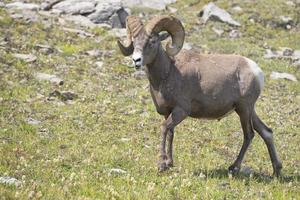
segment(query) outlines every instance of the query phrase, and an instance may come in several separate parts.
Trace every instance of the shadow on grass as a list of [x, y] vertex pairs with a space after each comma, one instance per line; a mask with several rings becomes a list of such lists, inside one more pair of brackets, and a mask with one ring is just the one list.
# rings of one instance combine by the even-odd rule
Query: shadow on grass
[[[289, 175], [283, 175], [277, 179], [272, 176], [264, 174], [265, 173], [259, 173], [255, 172], [251, 173], [245, 173], [241, 172], [236, 175], [233, 175], [233, 178], [236, 179], [240, 180], [251, 179], [249, 178], [256, 180], [257, 182], [264, 183], [269, 183], [276, 179], [281, 183], [298, 182], [300, 182], [300, 176], [299, 174]], [[199, 169], [194, 171], [194, 176], [199, 176], [202, 174], [203, 174], [207, 177], [212, 178], [224, 179], [229, 178], [229, 174], [227, 169], [222, 169], [215, 169], [207, 171]]]

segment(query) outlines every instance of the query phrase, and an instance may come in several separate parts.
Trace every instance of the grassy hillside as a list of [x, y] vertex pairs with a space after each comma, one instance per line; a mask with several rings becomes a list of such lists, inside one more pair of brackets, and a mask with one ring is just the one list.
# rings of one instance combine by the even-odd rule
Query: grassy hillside
[[[233, 114], [219, 121], [211, 121], [187, 119], [176, 128], [174, 143], [174, 168], [164, 173], [158, 174], [156, 165], [158, 150], [160, 125], [162, 118], [156, 112], [149, 93], [148, 79], [136, 80], [132, 75], [135, 69], [127, 67], [130, 60], [123, 57], [117, 49], [115, 37], [111, 35], [107, 29], [101, 28], [85, 30], [95, 36], [83, 38], [76, 34], [65, 31], [63, 27], [75, 28], [72, 24], [61, 26], [55, 18], [27, 24], [24, 20], [12, 20], [4, 8], [0, 9], [0, 177], [9, 176], [22, 181], [19, 187], [0, 183], [0, 199], [183, 199], [300, 199], [300, 83], [286, 80], [272, 80], [268, 77], [272, 71], [287, 72], [293, 74], [300, 80], [299, 70], [289, 60], [279, 59], [272, 60], [263, 58], [266, 46], [276, 49], [280, 47], [300, 48], [300, 6], [289, 6], [282, 0], [235, 1], [221, 0], [214, 2], [219, 6], [231, 12], [233, 3], [237, 3], [243, 8], [243, 12], [233, 14], [234, 18], [243, 25], [239, 28], [241, 38], [229, 38], [230, 26], [219, 22], [208, 22], [205, 26], [199, 24], [198, 12], [209, 1], [179, 0], [171, 6], [179, 10], [174, 14], [184, 22], [187, 33], [186, 41], [206, 53], [231, 53], [244, 55], [256, 61], [265, 72], [266, 82], [265, 88], [256, 106], [257, 113], [274, 131], [275, 143], [284, 167], [282, 179], [271, 179], [272, 168], [267, 149], [261, 138], [256, 135], [243, 163], [242, 173], [236, 177], [227, 176], [227, 168], [235, 159], [241, 146], [243, 137], [237, 114]], [[59, 86], [46, 81], [37, 80], [34, 75], [37, 71], [56, 75], [64, 80], [64, 84]], [[276, 24], [280, 15], [293, 17], [294, 24], [290, 30], [271, 24]], [[14, 57], [14, 53], [32, 54], [37, 57], [37, 61], [28, 63]], [[55, 91], [70, 91], [77, 95], [73, 100], [65, 100], [63, 95], [50, 96]], [[38, 49], [36, 44], [47, 44], [55, 51], [48, 53]], [[212, 31], [213, 26], [226, 31], [221, 38]], [[95, 49], [100, 49], [100, 56], [90, 56], [86, 52]], [[150, 16], [169, 12], [147, 10]], [[29, 118], [41, 121], [36, 124], [28, 123]], [[125, 172], [116, 172], [111, 169], [121, 169]], [[132, 14], [138, 13], [142, 9], [135, 9]]]

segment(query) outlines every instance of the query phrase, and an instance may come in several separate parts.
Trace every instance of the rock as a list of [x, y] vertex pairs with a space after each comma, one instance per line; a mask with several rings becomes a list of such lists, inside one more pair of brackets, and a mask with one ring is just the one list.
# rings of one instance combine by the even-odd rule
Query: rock
[[94, 35], [95, 34], [89, 33], [87, 32], [82, 30], [69, 28], [63, 27], [62, 29], [65, 31], [75, 33], [82, 37], [93, 37]]
[[300, 50], [294, 50], [290, 48], [286, 47], [281, 47], [280, 50], [275, 51], [269, 50], [271, 49], [266, 49], [266, 54], [265, 52], [264, 58], [268, 59], [277, 58], [284, 58], [294, 60], [299, 60], [300, 58]]
[[226, 11], [216, 6], [214, 3], [210, 2], [210, 3], [204, 6], [202, 10], [198, 15], [198, 16], [202, 18], [203, 22], [205, 23], [209, 20], [216, 20], [227, 23], [227, 24], [235, 26], [240, 26], [240, 23], [232, 19], [231, 15]]
[[54, 51], [54, 50], [51, 46], [47, 45], [40, 44], [36, 44], [35, 47], [36, 51], [37, 49], [38, 51], [48, 55], [49, 54], [53, 53]]
[[41, 123], [41, 121], [31, 118], [28, 118], [27, 121], [28, 124], [31, 125], [37, 125]]
[[213, 27], [212, 29], [219, 37], [223, 35], [224, 31], [224, 30], [216, 28], [217, 27]]
[[124, 170], [117, 168], [112, 168], [111, 170], [110, 168], [109, 174], [125, 174], [128, 173]]
[[119, 38], [124, 37], [128, 36], [127, 35], [127, 33], [126, 29], [113, 29], [109, 31], [110, 34], [114, 36]]
[[173, 7], [167, 7], [167, 10], [171, 12], [169, 13], [176, 13], [177, 11], [177, 9]]
[[280, 21], [278, 24], [278, 26], [285, 27], [287, 29], [291, 29], [292, 26], [294, 22], [293, 23], [293, 18], [286, 16], [281, 16], [279, 17]]
[[[81, 15], [72, 15], [70, 16], [66, 16], [62, 18], [60, 18], [60, 20], [65, 20], [71, 22], [72, 22], [77, 25], [87, 28], [94, 28], [98, 26], [92, 22], [89, 18]], [[64, 23], [61, 21], [60, 21], [60, 23]]]
[[99, 61], [95, 62], [95, 64], [97, 68], [97, 69], [101, 69], [104, 63], [102, 61]]
[[135, 71], [132, 75], [135, 79], [140, 80], [145, 78], [146, 76], [146, 75], [145, 71], [141, 70], [136, 70], [138, 71]]
[[174, 3], [177, 1], [175, 0], [142, 0], [123, 0], [122, 2], [125, 7], [145, 7], [158, 10], [164, 10], [168, 4]]
[[98, 49], [94, 49], [92, 50], [86, 51], [86, 54], [90, 56], [97, 57], [101, 56], [102, 52]]
[[234, 6], [232, 9], [233, 11], [237, 13], [240, 13], [244, 10], [239, 6]]
[[286, 3], [285, 1], [286, 5], [291, 6], [295, 6], [296, 4], [292, 1], [286, 1]]
[[21, 10], [23, 11], [14, 12], [10, 12], [10, 16], [14, 19], [21, 19], [25, 21], [27, 23], [35, 22], [39, 21], [39, 17], [36, 13], [35, 11], [27, 10]]
[[295, 76], [291, 74], [287, 73], [281, 73], [272, 71], [271, 75], [270, 76], [271, 79], [285, 79], [296, 82], [297, 80]]
[[129, 14], [128, 13], [124, 8], [119, 9], [110, 19], [112, 29], [113, 28], [125, 28], [126, 26], [126, 19]]
[[111, 25], [112, 28], [125, 28], [126, 26], [126, 17], [128, 16], [128, 12], [122, 7], [121, 1], [116, 0], [112, 1], [105, 0], [98, 3], [96, 7], [96, 11], [88, 16], [91, 21], [95, 23], [105, 23]]
[[37, 57], [31, 54], [19, 54], [15, 53], [17, 54], [12, 54], [12, 56], [18, 59], [20, 59], [26, 62], [27, 63], [28, 63], [36, 61]]
[[300, 71], [300, 60], [299, 60], [295, 62], [291, 65], [295, 66], [298, 72]]
[[5, 7], [9, 9], [25, 10], [37, 10], [41, 7], [39, 5], [31, 3], [15, 2], [7, 4], [6, 5]]
[[63, 0], [46, 0], [45, 2], [41, 3], [40, 9], [41, 8], [43, 10], [47, 11], [51, 9], [52, 9], [53, 6], [58, 3], [62, 1]]
[[185, 42], [182, 48], [186, 50], [191, 50], [192, 49], [192, 45], [189, 43]]
[[61, 92], [57, 90], [52, 91], [54, 92], [49, 93], [48, 101], [49, 100], [54, 100], [53, 97], [56, 97], [63, 101], [71, 100], [75, 100], [73, 99], [78, 98], [78, 95], [73, 92], [67, 91], [61, 91]]
[[53, 6], [53, 9], [61, 10], [63, 13], [75, 15], [76, 14], [89, 14], [95, 11], [95, 7], [96, 3], [92, 1], [84, 0], [66, 0], [58, 3]]
[[285, 46], [282, 50], [282, 55], [285, 56], [292, 56], [294, 52], [294, 50], [290, 48], [286, 47]]
[[240, 171], [240, 173], [241, 173], [248, 176], [249, 175], [253, 174], [253, 172], [254, 172], [252, 168], [245, 166], [247, 167], [243, 167]]
[[64, 81], [56, 76], [57, 75], [52, 75], [44, 73], [42, 73], [36, 72], [38, 73], [34, 73], [36, 74], [34, 75], [36, 79], [41, 80], [46, 80], [51, 82], [52, 83], [59, 85], [63, 85], [64, 83]]
[[231, 30], [229, 33], [229, 37], [232, 38], [238, 38], [242, 35], [241, 34], [239, 30]]
[[12, 185], [19, 186], [21, 185], [21, 181], [20, 181], [13, 177], [3, 176], [5, 177], [0, 177], [0, 183], [8, 185]]
[[5, 6], [4, 2], [0, 2], [0, 8], [5, 7]]

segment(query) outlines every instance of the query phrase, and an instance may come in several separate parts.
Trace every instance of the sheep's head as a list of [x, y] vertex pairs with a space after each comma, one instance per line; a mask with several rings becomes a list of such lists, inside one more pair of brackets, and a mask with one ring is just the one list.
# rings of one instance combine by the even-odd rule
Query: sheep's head
[[139, 17], [134, 16], [130, 16], [126, 18], [127, 36], [127, 40], [124, 44], [118, 39], [118, 45], [123, 55], [127, 56], [131, 55], [136, 68], [146, 65], [152, 62], [156, 55], [160, 46], [160, 42], [164, 39], [166, 39], [166, 34], [159, 34], [160, 32], [165, 31], [172, 36], [172, 42], [167, 43], [166, 48], [166, 53], [170, 56], [175, 56], [181, 49], [183, 45], [184, 39], [185, 34], [184, 29], [180, 21], [174, 17], [170, 16], [160, 16], [152, 18], [148, 23], [144, 26]]

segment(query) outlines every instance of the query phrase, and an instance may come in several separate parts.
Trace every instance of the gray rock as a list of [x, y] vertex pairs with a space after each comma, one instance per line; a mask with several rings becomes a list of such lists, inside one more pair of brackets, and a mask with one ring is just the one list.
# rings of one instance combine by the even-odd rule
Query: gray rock
[[63, 85], [64, 83], [64, 81], [56, 76], [57, 75], [52, 75], [44, 73], [42, 73], [36, 72], [38, 73], [34, 73], [36, 74], [34, 75], [36, 79], [41, 80], [46, 80], [51, 82], [52, 83], [59, 85]]
[[90, 15], [89, 14], [89, 18], [92, 22], [97, 23], [107, 23], [112, 15], [117, 12], [117, 10], [121, 9], [122, 7], [121, 1], [111, 1], [105, 0], [98, 3], [95, 9], [96, 11]]
[[125, 28], [126, 26], [126, 17], [128, 16], [128, 12], [122, 7], [121, 1], [117, 0], [110, 1], [106, 0], [98, 3], [96, 7], [96, 11], [88, 16], [91, 21], [95, 23], [104, 23], [108, 24], [113, 28]]
[[54, 9], [60, 10], [67, 14], [87, 14], [91, 13], [95, 11], [95, 7], [96, 3], [94, 1], [82, 0], [65, 0], [54, 5], [53, 8]]
[[95, 64], [97, 68], [97, 69], [101, 69], [104, 63], [102, 61], [99, 61], [95, 62]]
[[296, 82], [297, 80], [297, 79], [294, 75], [287, 73], [283, 73], [272, 71], [270, 77], [272, 79], [284, 79]]
[[246, 166], [244, 167], [240, 170], [240, 173], [245, 175], [249, 175], [253, 174], [254, 171], [253, 170], [251, 167]]
[[46, 0], [45, 2], [41, 3], [40, 9], [41, 8], [43, 10], [47, 11], [51, 9], [52, 9], [53, 6], [58, 3], [62, 1], [63, 0]]
[[136, 70], [138, 71], [135, 71], [132, 75], [135, 79], [140, 80], [146, 78], [146, 74], [145, 71], [141, 70]]
[[295, 6], [296, 4], [292, 1], [286, 1], [286, 3], [285, 1], [286, 5], [291, 6]]
[[69, 16], [66, 16], [62, 18], [59, 19], [64, 20], [71, 22], [72, 22], [77, 25], [87, 28], [93, 28], [97, 27], [97, 24], [93, 23], [89, 18], [81, 15], [73, 15]]
[[98, 49], [94, 49], [92, 50], [86, 51], [86, 54], [90, 56], [97, 57], [101, 56], [102, 52]]
[[28, 124], [31, 125], [37, 125], [41, 123], [41, 121], [31, 118], [28, 118], [27, 121]]
[[63, 101], [67, 101], [76, 99], [77, 97], [78, 99], [78, 95], [73, 92], [69, 91], [61, 91], [55, 90], [49, 94], [48, 100], [54, 100], [53, 96], [54, 97], [55, 97]]
[[191, 44], [186, 42], [185, 42], [182, 48], [186, 50], [191, 50], [193, 48]]
[[13, 177], [5, 176], [4, 177], [0, 177], [0, 183], [8, 185], [12, 185], [19, 186], [21, 185], [21, 181], [20, 181]]
[[31, 3], [15, 2], [7, 4], [6, 5], [5, 7], [9, 9], [26, 10], [37, 10], [41, 7], [39, 5]]
[[231, 15], [226, 11], [216, 6], [214, 3], [210, 2], [210, 3], [204, 6], [202, 10], [198, 15], [200, 17], [201, 17], [203, 22], [205, 23], [209, 20], [216, 20], [227, 23], [227, 24], [235, 26], [240, 26], [240, 23], [232, 19]]
[[117, 168], [112, 168], [111, 170], [110, 168], [109, 174], [126, 174], [127, 172], [125, 170]]
[[244, 10], [239, 6], [234, 6], [232, 9], [233, 11], [237, 13], [240, 13]]
[[231, 30], [229, 33], [229, 37], [232, 38], [238, 38], [242, 35], [241, 34], [239, 30]]
[[69, 28], [63, 27], [62, 29], [65, 31], [75, 33], [82, 37], [93, 37], [94, 35], [95, 34], [89, 33], [87, 32], [82, 30]]
[[14, 53], [16, 54], [12, 54], [12, 56], [18, 59], [20, 59], [26, 62], [27, 63], [28, 63], [36, 61], [37, 57], [31, 54], [20, 54]]
[[223, 35], [224, 31], [223, 29], [218, 29], [220, 28], [213, 27], [212, 30], [220, 37]]
[[54, 51], [54, 50], [51, 46], [47, 45], [40, 44], [36, 44], [35, 47], [35, 49], [42, 53], [47, 54], [47, 55], [53, 53]]
[[275, 51], [269, 50], [271, 49], [266, 49], [266, 54], [265, 52], [264, 58], [268, 59], [279, 58], [284, 58], [288, 59], [295, 60], [295, 61], [300, 59], [300, 50], [294, 50], [290, 48], [286, 47], [281, 47], [280, 50]]
[[177, 1], [175, 0], [142, 0], [123, 0], [122, 2], [125, 7], [145, 7], [158, 10], [164, 10], [168, 4], [174, 3]]
[[168, 5], [167, 10], [171, 12], [169, 13], [176, 13], [177, 11], [177, 9], [173, 7], [169, 7]]
[[15, 10], [12, 12], [8, 12], [10, 13], [10, 17], [12, 17], [14, 19], [23, 20], [27, 23], [35, 22], [39, 21], [40, 18], [39, 17], [35, 11], [29, 10], [19, 10], [16, 12], [14, 12]]
[[121, 38], [122, 37], [126, 37], [127, 35], [126, 29], [113, 29], [109, 31], [110, 34], [116, 37]]

